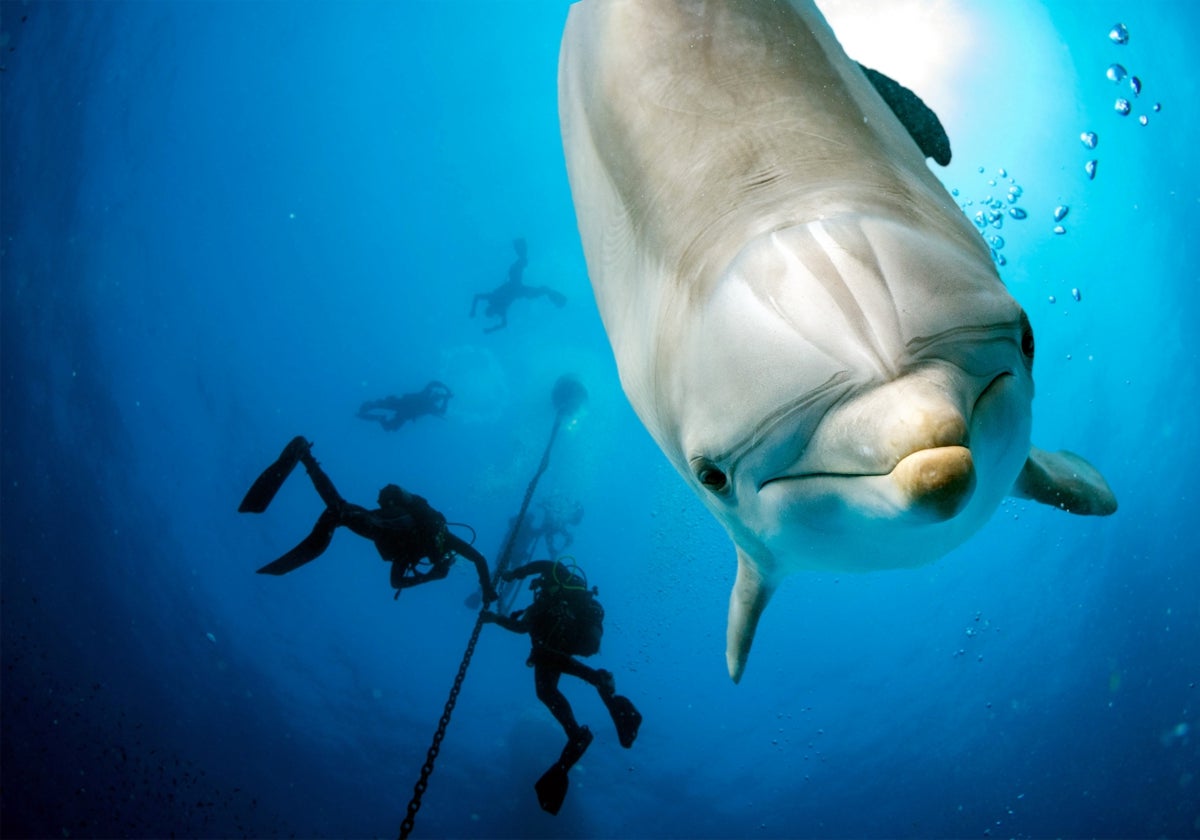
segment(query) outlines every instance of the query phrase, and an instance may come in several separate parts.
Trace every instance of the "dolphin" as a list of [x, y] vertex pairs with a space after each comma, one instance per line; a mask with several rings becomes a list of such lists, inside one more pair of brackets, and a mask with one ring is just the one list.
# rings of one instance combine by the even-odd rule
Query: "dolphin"
[[1076, 514], [1111, 515], [1118, 503], [1098, 470], [1073, 452], [1047, 452], [1030, 445], [1034, 339], [1029, 317], [1002, 284], [984, 241], [925, 163], [926, 154], [948, 163], [950, 147], [936, 118], [912, 92], [849, 59], [810, 0], [581, 0], [569, 10], [559, 56], [559, 114], [567, 170], [590, 280], [627, 399], [667, 457], [737, 545], [737, 571], [729, 606], [726, 659], [731, 679], [741, 680], [760, 616], [783, 577], [798, 570], [868, 571], [928, 564], [965, 541], [985, 523], [1006, 495], [1036, 500]]

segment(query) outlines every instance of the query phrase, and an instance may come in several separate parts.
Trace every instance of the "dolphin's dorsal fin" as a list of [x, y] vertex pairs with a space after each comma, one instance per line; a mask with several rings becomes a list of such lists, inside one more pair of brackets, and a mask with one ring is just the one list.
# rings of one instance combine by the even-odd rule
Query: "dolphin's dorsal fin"
[[944, 167], [951, 162], [950, 141], [936, 114], [912, 91], [884, 74], [858, 63], [860, 67], [872, 85], [918, 145], [923, 154]]
[[729, 674], [735, 683], [739, 682], [744, 671], [759, 619], [775, 589], [775, 584], [764, 577], [758, 565], [738, 546], [738, 570], [731, 596], [728, 616], [726, 657]]
[[1064, 450], [1052, 453], [1032, 447], [1029, 456], [1013, 487], [1011, 495], [1034, 500], [1079, 515], [1110, 515], [1118, 509], [1115, 494], [1097, 469], [1080, 456]]

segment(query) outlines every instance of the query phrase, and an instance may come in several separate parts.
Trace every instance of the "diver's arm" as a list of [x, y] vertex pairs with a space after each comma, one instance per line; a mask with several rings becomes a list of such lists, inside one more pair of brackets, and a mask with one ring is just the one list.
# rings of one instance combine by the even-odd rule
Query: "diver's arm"
[[504, 573], [502, 577], [506, 580], [523, 579], [532, 574], [552, 574], [556, 561], [550, 560], [536, 560], [522, 566]]
[[496, 600], [497, 596], [490, 579], [490, 573], [486, 558], [471, 545], [448, 531], [444, 534], [444, 544], [447, 550], [471, 560], [475, 566], [480, 580], [481, 590], [485, 603]]
[[484, 610], [481, 615], [485, 623], [493, 623], [511, 632], [522, 634], [529, 632], [528, 622], [525, 621], [525, 616], [523, 610], [517, 617], [500, 615], [489, 610]]
[[449, 571], [450, 563], [440, 562], [435, 562], [432, 568], [427, 572], [423, 573], [419, 572], [414, 569], [410, 574], [403, 577], [396, 583], [398, 589], [408, 588], [414, 586], [433, 580], [441, 579], [446, 577]]

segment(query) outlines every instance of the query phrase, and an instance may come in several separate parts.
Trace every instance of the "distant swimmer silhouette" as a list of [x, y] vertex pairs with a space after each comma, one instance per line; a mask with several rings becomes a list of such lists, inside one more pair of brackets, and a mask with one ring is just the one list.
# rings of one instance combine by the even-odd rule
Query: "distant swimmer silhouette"
[[[262, 574], [284, 575], [321, 555], [329, 545], [336, 528], [342, 526], [372, 541], [381, 557], [391, 564], [390, 583], [397, 591], [445, 577], [458, 554], [469, 559], [476, 565], [485, 604], [497, 598], [491, 583], [486, 559], [469, 544], [449, 531], [445, 517], [430, 506], [426, 500], [393, 484], [386, 485], [379, 492], [377, 510], [369, 510], [344, 500], [311, 454], [311, 444], [299, 435], [287, 445], [278, 459], [259, 476], [239, 506], [239, 512], [261, 513], [266, 509], [297, 463], [303, 462], [315, 488], [326, 506], [309, 535], [292, 550], [257, 571]], [[418, 569], [424, 560], [430, 565], [426, 572]]]
[[509, 269], [509, 280], [491, 292], [476, 294], [473, 300], [470, 316], [475, 317], [477, 305], [482, 301], [486, 303], [485, 316], [501, 319], [499, 323], [484, 329], [484, 332], [492, 332], [507, 326], [507, 312], [510, 305], [518, 298], [534, 298], [546, 296], [558, 307], [564, 306], [567, 299], [563, 294], [546, 286], [528, 286], [523, 283], [522, 278], [524, 270], [528, 263], [526, 241], [522, 237], [512, 241], [517, 257]]
[[405, 423], [425, 415], [444, 417], [449, 399], [454, 395], [446, 384], [435, 380], [429, 382], [421, 391], [398, 396], [390, 395], [381, 399], [364, 402], [359, 409], [356, 416], [365, 420], [378, 422], [385, 431], [395, 431], [402, 427]]
[[529, 633], [533, 645], [526, 664], [533, 667], [537, 696], [564, 729], [568, 740], [559, 758], [536, 783], [535, 787], [541, 808], [556, 815], [567, 794], [569, 769], [581, 758], [594, 738], [588, 726], [578, 724], [570, 704], [557, 686], [563, 673], [583, 680], [594, 687], [610, 713], [623, 748], [632, 747], [643, 718], [629, 699], [615, 693], [615, 679], [610, 671], [592, 668], [577, 660], [574, 656], [590, 656], [598, 652], [603, 631], [604, 611], [579, 567], [549, 560], [537, 560], [501, 575], [501, 580], [510, 581], [536, 574], [540, 576], [530, 585], [536, 595], [530, 606], [507, 617], [487, 610], [481, 614], [483, 620], [517, 633]]

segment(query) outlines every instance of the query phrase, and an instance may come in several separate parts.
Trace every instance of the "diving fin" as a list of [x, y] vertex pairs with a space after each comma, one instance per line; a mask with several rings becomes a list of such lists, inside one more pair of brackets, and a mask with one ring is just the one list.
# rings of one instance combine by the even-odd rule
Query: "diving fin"
[[535, 784], [535, 790], [537, 794], [540, 807], [551, 814], [557, 814], [565, 798], [569, 786], [568, 771], [583, 756], [594, 737], [589, 728], [583, 725], [575, 737], [569, 741], [563, 750], [557, 762], [549, 768]]
[[311, 445], [300, 435], [290, 441], [276, 460], [260, 474], [246, 494], [238, 508], [239, 512], [261, 513], [265, 511], [285, 481], [299, 462], [302, 456], [309, 451]]
[[616, 728], [621, 746], [625, 748], [630, 748], [636, 739], [643, 718], [630, 699], [621, 695], [614, 695], [607, 697], [602, 697]]
[[950, 141], [935, 112], [926, 105], [916, 93], [884, 74], [860, 64], [858, 66], [919, 147], [923, 155], [932, 159], [940, 165], [945, 166], [951, 162]]
[[289, 552], [270, 563], [257, 570], [258, 574], [282, 575], [294, 570], [320, 556], [328, 547], [338, 523], [336, 515], [327, 509], [321, 516], [308, 536]]

